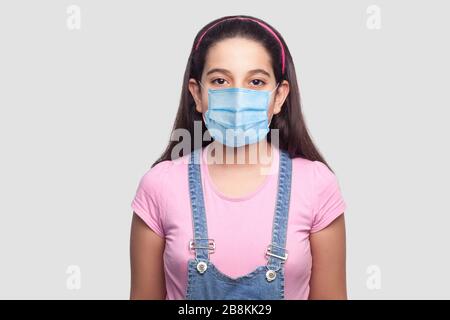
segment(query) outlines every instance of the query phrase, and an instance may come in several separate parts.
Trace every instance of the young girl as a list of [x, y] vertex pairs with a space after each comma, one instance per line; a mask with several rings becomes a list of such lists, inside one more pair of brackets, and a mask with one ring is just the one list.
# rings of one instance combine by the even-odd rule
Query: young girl
[[206, 25], [195, 38], [185, 72], [180, 103], [174, 126], [174, 136], [184, 137], [171, 140], [164, 153], [142, 177], [132, 204], [133, 214], [131, 233], [131, 299], [346, 299], [345, 227], [343, 214], [346, 207], [335, 175], [312, 142], [302, 115], [300, 97], [293, 61], [285, 41], [275, 29], [260, 19], [243, 15], [223, 17]]

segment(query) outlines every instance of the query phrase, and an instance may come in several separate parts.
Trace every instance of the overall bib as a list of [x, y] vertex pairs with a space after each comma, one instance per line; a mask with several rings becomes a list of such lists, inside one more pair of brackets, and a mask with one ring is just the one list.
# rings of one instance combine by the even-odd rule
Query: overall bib
[[191, 153], [188, 168], [189, 188], [192, 212], [193, 230], [194, 238], [189, 243], [189, 249], [195, 251], [195, 259], [188, 259], [188, 280], [186, 294], [186, 300], [273, 300], [284, 299], [284, 264], [288, 255], [285, 249], [291, 185], [292, 161], [286, 151], [279, 149], [280, 157], [278, 179], [278, 186], [272, 233], [272, 243], [268, 245], [265, 254], [268, 259], [267, 264], [259, 266], [251, 272], [237, 278], [229, 277], [216, 268], [209, 258], [209, 254], [215, 251], [215, 240], [208, 238], [205, 210], [200, 167], [201, 148], [195, 150]]

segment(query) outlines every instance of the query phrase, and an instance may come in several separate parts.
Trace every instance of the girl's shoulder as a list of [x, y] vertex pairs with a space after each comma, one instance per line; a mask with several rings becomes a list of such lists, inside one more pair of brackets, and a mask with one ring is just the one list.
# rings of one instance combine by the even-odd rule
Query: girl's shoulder
[[142, 175], [134, 198], [132, 204], [133, 211], [145, 221], [149, 227], [162, 237], [165, 236], [164, 226], [165, 214], [165, 208], [171, 199], [170, 195], [176, 194], [177, 189], [181, 184], [181, 175], [175, 172], [181, 166], [176, 166], [173, 161], [167, 160], [166, 161], [162, 161], [151, 167]]
[[175, 160], [163, 160], [147, 170], [143, 175], [141, 179], [141, 184], [149, 188], [160, 187], [168, 179], [176, 179], [177, 174], [180, 170], [182, 166], [182, 162]]
[[337, 177], [335, 173], [324, 163], [318, 160], [310, 160], [302, 157], [292, 158], [293, 166], [293, 171], [295, 176], [296, 176], [304, 182], [306, 181], [318, 187], [322, 185], [326, 185], [334, 183], [337, 183]]
[[159, 162], [154, 166], [149, 168], [142, 176], [139, 184], [139, 188], [141, 188], [149, 195], [163, 192], [167, 190], [171, 185], [173, 186], [183, 182], [185, 178], [187, 172], [188, 156], [186, 156], [173, 160], [166, 160]]
[[329, 170], [328, 166], [327, 166], [322, 162], [318, 160], [311, 160], [301, 157], [297, 157], [292, 159], [293, 165], [296, 169], [299, 169], [313, 173], [321, 173], [321, 172]]
[[338, 216], [346, 210], [346, 203], [342, 194], [339, 182], [335, 173], [323, 162], [316, 160], [309, 160], [302, 158], [295, 158], [293, 161], [293, 189], [296, 194], [296, 198], [300, 200], [300, 195], [304, 195], [308, 200], [305, 201], [311, 209], [311, 232], [316, 232], [323, 229], [328, 225]]

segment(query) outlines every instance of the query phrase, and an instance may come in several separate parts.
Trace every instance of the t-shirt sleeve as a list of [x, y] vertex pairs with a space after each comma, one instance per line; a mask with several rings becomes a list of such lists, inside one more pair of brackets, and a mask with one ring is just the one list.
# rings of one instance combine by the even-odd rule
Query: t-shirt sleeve
[[161, 194], [163, 190], [162, 183], [165, 181], [161, 175], [165, 165], [161, 163], [159, 163], [144, 174], [139, 183], [133, 201], [132, 199], [131, 207], [136, 214], [158, 235], [163, 238], [165, 237], [164, 226], [164, 209]]
[[345, 211], [346, 207], [346, 203], [342, 196], [338, 180], [335, 174], [322, 162], [318, 161], [314, 161], [314, 169], [313, 171], [315, 202], [313, 209], [313, 219], [310, 232], [313, 233], [321, 230], [328, 226], [333, 221]]

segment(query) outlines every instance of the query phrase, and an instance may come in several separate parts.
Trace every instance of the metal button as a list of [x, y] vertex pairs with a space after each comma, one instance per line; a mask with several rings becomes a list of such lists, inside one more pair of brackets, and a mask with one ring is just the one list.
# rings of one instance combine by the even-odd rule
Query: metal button
[[200, 261], [197, 265], [197, 269], [199, 273], [203, 274], [206, 270], [207, 269], [207, 265], [206, 262], [202, 261]]
[[268, 270], [266, 273], [266, 278], [269, 282], [274, 280], [276, 277], [276, 272], [273, 270]]

